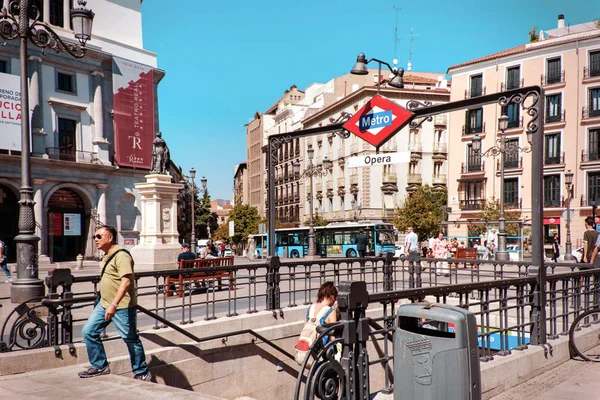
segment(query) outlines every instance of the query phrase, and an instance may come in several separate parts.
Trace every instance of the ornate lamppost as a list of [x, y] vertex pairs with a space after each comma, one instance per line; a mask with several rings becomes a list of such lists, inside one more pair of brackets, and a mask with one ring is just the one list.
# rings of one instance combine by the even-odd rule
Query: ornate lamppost
[[189, 172], [192, 184], [192, 188], [191, 213], [192, 217], [191, 236], [191, 249], [192, 253], [196, 254], [196, 247], [197, 243], [196, 236], [196, 225], [195, 202], [195, 183], [194, 181], [196, 173], [195, 169], [191, 168]]
[[377, 93], [380, 94], [381, 76], [381, 68], [382, 64], [387, 66], [394, 76], [388, 84], [393, 87], [398, 88], [404, 88], [403, 76], [404, 74], [404, 69], [402, 68], [391, 67], [387, 62], [374, 58], [372, 58], [367, 61], [364, 53], [360, 53], [357, 57], [357, 61], [351, 70], [351, 74], [356, 75], [365, 75], [369, 74], [367, 66], [372, 60], [378, 63], [378, 74]]
[[[310, 221], [308, 239], [308, 257], [314, 257], [316, 254], [316, 250], [314, 240], [314, 227], [313, 214], [314, 204], [313, 177], [323, 177], [327, 175], [328, 171], [332, 167], [332, 162], [325, 156], [321, 165], [313, 165], [314, 151], [313, 147], [309, 147], [307, 151], [308, 159], [309, 160], [308, 165], [304, 171], [300, 175], [301, 178], [310, 177], [310, 182], [311, 194], [309, 200], [310, 214]], [[297, 161], [293, 163], [294, 174], [300, 174], [300, 162]]]
[[[510, 256], [506, 250], [506, 233], [504, 207], [505, 200], [504, 185], [505, 154], [514, 155], [523, 152], [531, 152], [531, 147], [520, 148], [516, 143], [506, 143], [505, 132], [508, 127], [509, 120], [507, 115], [503, 114], [498, 120], [498, 128], [500, 133], [495, 145], [484, 152], [481, 155], [485, 157], [496, 157], [500, 154], [500, 208], [498, 242], [498, 250], [495, 255], [495, 260], [508, 261]], [[475, 152], [481, 152], [481, 139], [479, 135], [475, 134], [472, 140], [472, 145]]]
[[574, 174], [570, 169], [564, 174], [565, 178], [565, 184], [567, 192], [566, 223], [566, 235], [565, 252], [564, 261], [575, 261], [576, 259], [572, 254], [571, 231], [571, 212], [570, 205], [572, 198], [572, 190], [573, 178]]
[[[205, 196], [207, 189], [207, 179], [204, 175], [201, 179], [201, 187], [200, 191], [202, 198]], [[211, 238], [210, 223], [210, 219], [212, 218], [212, 214], [209, 214], [209, 216], [206, 223], [206, 225], [207, 236], [209, 240]], [[209, 210], [210, 212], [210, 207]]]
[[70, 15], [74, 36], [80, 44], [65, 41], [51, 28], [43, 22], [41, 13], [32, 0], [12, 0], [0, 13], [0, 39], [11, 40], [19, 38], [20, 46], [19, 52], [20, 68], [21, 136], [21, 181], [19, 207], [19, 232], [15, 239], [17, 246], [17, 278], [13, 283], [11, 289], [11, 302], [20, 303], [45, 295], [44, 282], [38, 278], [38, 246], [39, 238], [35, 233], [35, 220], [33, 194], [31, 183], [31, 153], [28, 72], [28, 41], [41, 48], [44, 55], [47, 49], [58, 52], [66, 52], [76, 58], [83, 58], [86, 53], [85, 43], [90, 40], [94, 15], [92, 11], [84, 8], [88, 2], [81, 0], [77, 1], [80, 8], [71, 9]]

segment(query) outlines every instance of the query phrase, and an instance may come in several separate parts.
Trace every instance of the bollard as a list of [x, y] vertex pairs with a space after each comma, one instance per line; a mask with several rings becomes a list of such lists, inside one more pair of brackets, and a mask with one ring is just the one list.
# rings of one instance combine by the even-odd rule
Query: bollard
[[83, 270], [83, 260], [84, 258], [82, 254], [80, 254], [76, 256], [76, 270]]

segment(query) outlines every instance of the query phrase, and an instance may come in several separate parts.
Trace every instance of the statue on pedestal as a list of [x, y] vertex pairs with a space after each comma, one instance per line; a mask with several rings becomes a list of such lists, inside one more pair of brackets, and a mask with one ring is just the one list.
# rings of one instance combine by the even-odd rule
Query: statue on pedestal
[[155, 138], [153, 142], [153, 147], [151, 168], [150, 173], [164, 174], [169, 175], [169, 171], [170, 155], [169, 149], [164, 139], [162, 139], [162, 132], [157, 132]]

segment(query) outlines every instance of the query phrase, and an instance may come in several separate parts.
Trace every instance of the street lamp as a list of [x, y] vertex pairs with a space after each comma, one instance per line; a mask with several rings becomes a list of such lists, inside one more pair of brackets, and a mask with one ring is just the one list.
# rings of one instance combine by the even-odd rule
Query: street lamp
[[[207, 179], [204, 175], [201, 179], [201, 187], [200, 191], [202, 198], [206, 195], [207, 187]], [[209, 216], [207, 219], [206, 226], [207, 236], [209, 240], [211, 237], [210, 224], [210, 220], [212, 216], [210, 212], [210, 207], [209, 210]]]
[[19, 232], [15, 239], [17, 246], [17, 278], [11, 285], [11, 302], [20, 303], [45, 295], [44, 284], [38, 277], [38, 246], [39, 238], [35, 233], [35, 219], [33, 193], [31, 182], [31, 162], [30, 117], [28, 75], [28, 40], [41, 49], [44, 55], [47, 48], [58, 53], [66, 52], [77, 58], [83, 58], [86, 53], [85, 43], [90, 40], [94, 13], [90, 10], [84, 8], [87, 2], [82, 0], [77, 1], [80, 8], [72, 9], [70, 15], [75, 37], [80, 44], [63, 41], [53, 29], [41, 21], [42, 17], [40, 11], [31, 0], [12, 0], [0, 13], [0, 38], [7, 40], [19, 39], [20, 78], [21, 126], [21, 181], [19, 207]]
[[[313, 147], [308, 147], [307, 152], [309, 162], [307, 167], [302, 173], [300, 177], [310, 177], [310, 183], [311, 193], [309, 201], [310, 213], [310, 221], [308, 239], [308, 256], [313, 258], [316, 254], [316, 250], [314, 240], [314, 232], [313, 209], [314, 207], [313, 176], [326, 176], [333, 163], [325, 156], [320, 166], [313, 165], [314, 151]], [[300, 174], [300, 162], [297, 161], [292, 163], [294, 172], [296, 174]]]
[[192, 218], [191, 241], [191, 249], [192, 253], [196, 254], [196, 243], [197, 245], [195, 227], [196, 223], [195, 206], [195, 185], [194, 180], [196, 173], [195, 169], [191, 168], [189, 172], [192, 184], [192, 191], [191, 212]]
[[571, 230], [570, 232], [571, 216], [570, 203], [572, 199], [572, 191], [573, 178], [574, 174], [570, 169], [564, 174], [565, 178], [565, 184], [567, 192], [566, 225], [566, 235], [565, 252], [564, 261], [573, 261], [577, 259], [572, 255]]
[[[515, 143], [506, 144], [505, 136], [505, 132], [508, 127], [509, 120], [507, 115], [503, 114], [498, 119], [498, 129], [500, 132], [499, 137], [496, 141], [496, 145], [483, 152], [481, 156], [487, 157], [491, 156], [495, 158], [500, 154], [500, 208], [498, 242], [498, 250], [495, 255], [495, 260], [508, 261], [510, 256], [506, 250], [506, 233], [504, 207], [505, 198], [504, 189], [504, 171], [505, 155], [508, 154], [512, 155], [517, 154], [521, 151], [524, 152], [531, 152], [531, 147], [521, 148]], [[472, 140], [472, 147], [474, 152], [481, 152], [481, 139], [479, 135], [475, 134]]]
[[351, 70], [351, 74], [356, 75], [367, 75], [368, 71], [367, 64], [373, 61], [378, 62], [378, 74], [377, 93], [380, 94], [381, 74], [381, 66], [382, 64], [387, 66], [394, 76], [389, 83], [390, 86], [397, 88], [404, 88], [403, 76], [404, 74], [404, 69], [402, 68], [391, 67], [388, 63], [375, 58], [372, 58], [367, 61], [364, 53], [360, 53], [357, 57], [357, 61]]

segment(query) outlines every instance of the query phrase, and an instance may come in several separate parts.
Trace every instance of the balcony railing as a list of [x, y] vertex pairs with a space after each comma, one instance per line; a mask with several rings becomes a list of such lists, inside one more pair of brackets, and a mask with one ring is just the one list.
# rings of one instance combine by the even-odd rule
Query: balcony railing
[[352, 145], [351, 143], [350, 150], [351, 154], [357, 154], [359, 151], [359, 144], [357, 143], [353, 143]]
[[358, 185], [358, 174], [354, 174], [350, 175], [350, 184], [353, 185]]
[[445, 143], [434, 143], [433, 146], [433, 152], [436, 153], [447, 153], [447, 144]]
[[485, 133], [486, 131], [486, 125], [484, 121], [481, 126], [472, 126], [468, 127], [464, 125], [462, 127], [462, 134], [464, 135], [468, 135], [478, 133]]
[[51, 159], [66, 161], [99, 164], [103, 163], [98, 159], [96, 152], [91, 152], [76, 150], [60, 148], [46, 148], [46, 153], [49, 157]]
[[461, 210], [482, 210], [484, 205], [485, 200], [483, 199], [471, 199], [469, 200], [460, 200], [459, 205], [459, 206]]
[[583, 162], [600, 160], [600, 152], [597, 150], [582, 150], [582, 154], [581, 161]]
[[422, 152], [422, 143], [418, 142], [410, 142], [409, 145], [409, 151], [414, 152]]
[[345, 153], [345, 149], [343, 148], [339, 149], [338, 148], [337, 154], [337, 158], [344, 158], [346, 154]]
[[513, 82], [501, 83], [501, 90], [499, 91], [503, 92], [509, 90], [520, 88], [524, 87], [524, 79], [520, 79], [519, 81]]
[[[505, 158], [504, 163], [504, 168], [507, 169], [519, 169], [523, 168], [523, 161], [522, 157], [518, 158], [510, 159]], [[499, 172], [501, 164], [499, 158], [496, 162], [496, 168]]]
[[545, 198], [544, 201], [544, 207], [556, 207], [554, 208], [562, 207], [563, 205], [563, 203], [560, 198], [555, 197], [550, 199]]
[[479, 87], [474, 87], [476, 88], [472, 88], [469, 90], [465, 90], [464, 99], [469, 99], [479, 97], [486, 94], [486, 87], [481, 88]]
[[551, 85], [554, 84], [565, 83], [565, 72], [563, 69], [560, 73], [545, 75], [541, 75], [541, 86]]
[[583, 75], [584, 79], [589, 78], [600, 76], [600, 64], [596, 63], [598, 64], [595, 64], [590, 67], [584, 67], [583, 71]]
[[384, 184], [389, 183], [397, 183], [397, 177], [396, 173], [384, 173], [382, 179], [382, 181]]
[[600, 205], [600, 198], [599, 198], [594, 195], [586, 195], [582, 194], [580, 200], [580, 206], [587, 206]]
[[509, 199], [505, 199], [505, 200], [504, 204], [506, 208], [513, 209], [518, 209], [522, 208], [522, 198], [514, 197], [516, 198]]
[[478, 163], [464, 163], [464, 161], [461, 165], [461, 173], [479, 172], [484, 170], [484, 161], [482, 161]]
[[600, 117], [600, 109], [588, 109], [587, 107], [583, 107], [582, 110], [582, 119], [587, 119], [591, 118]]
[[554, 123], [565, 122], [566, 118], [566, 110], [563, 110], [562, 112], [557, 115], [552, 115], [546, 114], [546, 117], [545, 122], [548, 123]]
[[410, 184], [415, 184], [419, 185], [422, 184], [422, 175], [420, 174], [411, 174], [409, 173], [407, 177], [407, 183]]
[[343, 177], [339, 177], [341, 178], [337, 178], [337, 184], [338, 188], [342, 188], [345, 187], [345, 178]]
[[432, 178], [432, 184], [445, 185], [447, 184], [447, 175], [445, 174], [440, 174], [436, 175], [433, 175]]
[[445, 114], [439, 114], [434, 116], [434, 125], [439, 126], [446, 126], [447, 124], [447, 115]]
[[552, 155], [545, 154], [544, 159], [544, 164], [547, 165], [561, 165], [565, 164], [565, 154], [563, 151], [561, 154], [555, 155], [550, 156]]

